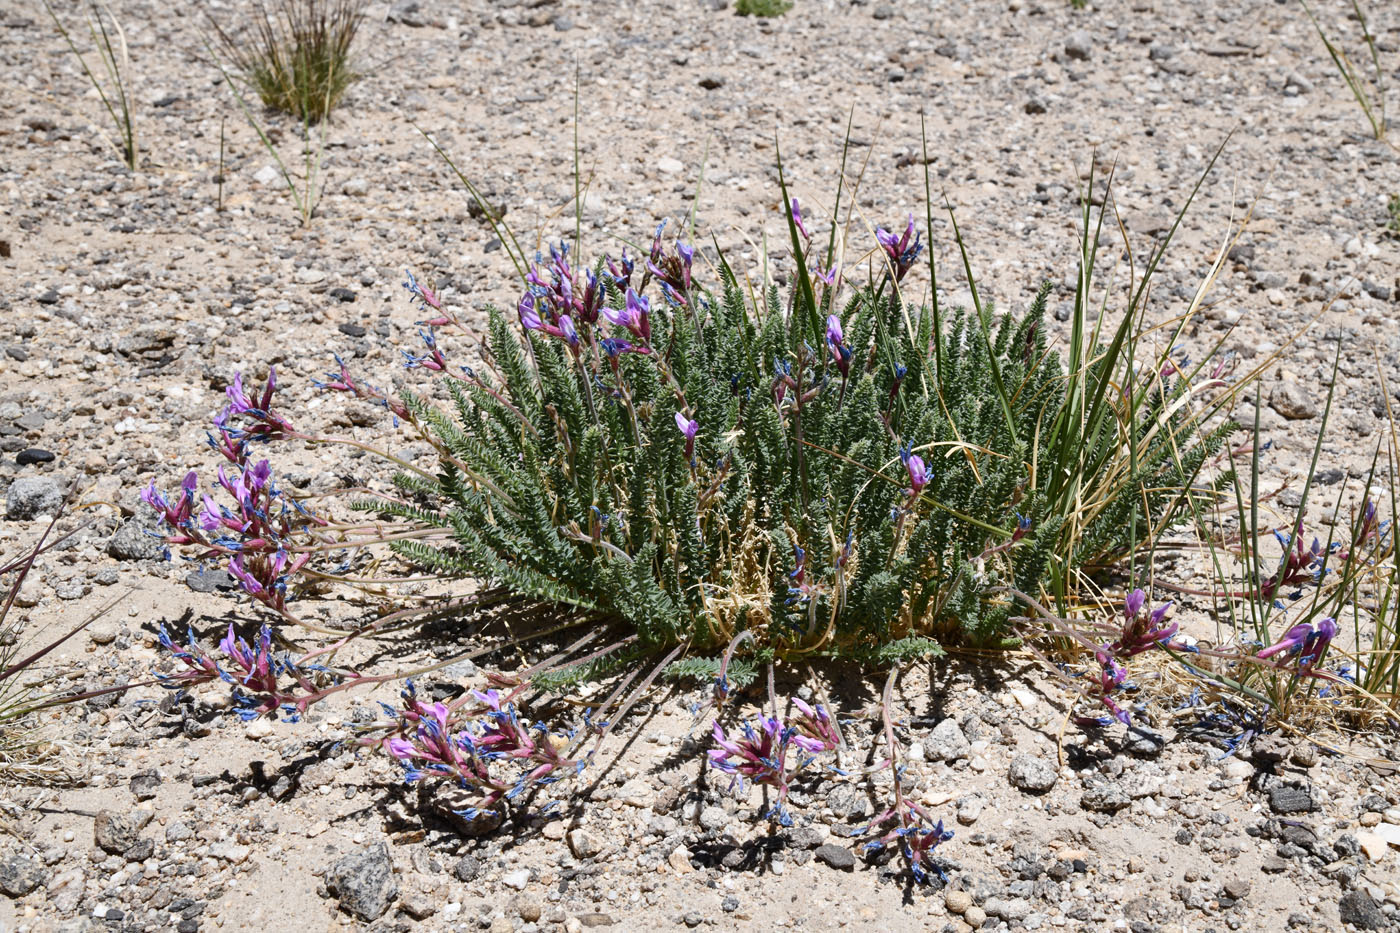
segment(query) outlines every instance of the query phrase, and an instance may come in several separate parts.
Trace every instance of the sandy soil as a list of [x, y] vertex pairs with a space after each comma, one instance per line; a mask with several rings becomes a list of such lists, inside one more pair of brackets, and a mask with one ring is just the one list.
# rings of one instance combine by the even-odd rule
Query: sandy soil
[[[398, 365], [400, 349], [418, 349], [402, 270], [436, 282], [469, 322], [517, 299], [513, 267], [417, 126], [452, 154], [531, 246], [573, 236], [575, 78], [587, 255], [645, 240], [659, 219], [688, 220], [754, 280], [787, 272], [774, 139], [794, 189], [825, 229], [848, 118], [859, 191], [847, 256], [870, 249], [870, 230], [924, 210], [919, 116], [925, 113], [934, 190], [956, 208], [983, 294], [1018, 310], [1048, 277], [1057, 309], [1072, 296], [1079, 189], [1095, 156], [1116, 166], [1115, 194], [1138, 272], [1218, 146], [1225, 146], [1161, 271], [1149, 314], [1164, 322], [1183, 312], [1233, 226], [1253, 214], [1186, 342], [1197, 356], [1219, 341], [1246, 366], [1264, 363], [1264, 481], [1290, 505], [1306, 474], [1339, 337], [1341, 368], [1309, 526], [1356, 502], [1385, 419], [1379, 370], [1400, 391], [1400, 243], [1384, 236], [1387, 198], [1400, 190], [1397, 153], [1374, 140], [1302, 12], [1289, 3], [1109, 1], [1080, 12], [1056, 1], [853, 3], [802, 1], [781, 20], [741, 19], [720, 3], [438, 2], [371, 6], [361, 45], [367, 70], [325, 132], [325, 194], [306, 228], [200, 43], [205, 21], [195, 6], [114, 3], [130, 44], [142, 164], [132, 173], [114, 155], [104, 111], [39, 3], [0, 5], [0, 241], [0, 489], [28, 476], [83, 483], [83, 498], [120, 507], [39, 561], [16, 612], [25, 644], [40, 644], [110, 602], [109, 612], [45, 666], [63, 688], [149, 679], [157, 626], [191, 623], [204, 639], [260, 616], [230, 593], [194, 591], [189, 563], [111, 541], [125, 523], [143, 524], [138, 490], [215, 464], [203, 436], [231, 373], [282, 372], [286, 409], [317, 428], [382, 439], [394, 429], [312, 388], [334, 352], [381, 381], [417, 380]], [[589, 803], [468, 839], [403, 786], [390, 762], [348, 742], [356, 709], [395, 690], [340, 699], [299, 723], [239, 722], [212, 688], [184, 700], [150, 685], [49, 714], [43, 724], [70, 744], [79, 781], [1, 787], [0, 889], [27, 872], [41, 879], [28, 893], [0, 899], [0, 930], [391, 929], [963, 929], [1302, 930], [1397, 922], [1400, 793], [1388, 740], [1290, 736], [1231, 757], [1163, 697], [1148, 716], [1166, 747], [1115, 731], [1057, 739], [1068, 698], [1034, 667], [951, 664], [904, 681], [897, 704], [923, 756], [909, 767], [916, 794], [958, 832], [942, 851], [950, 882], [912, 889], [892, 865], [831, 866], [882, 790], [816, 780], [800, 794], [798, 827], [771, 841], [756, 794], [734, 796], [699, 768], [706, 726], [689, 716], [693, 694], [656, 692], [636, 713], [636, 742], [609, 748]], [[311, 448], [281, 452], [277, 468], [299, 490], [380, 479], [363, 459]], [[366, 884], [384, 908], [367, 922], [325, 888], [332, 864], [369, 853]], [[376, 644], [371, 671], [452, 655], [470, 632]], [[1375, 3], [1373, 26], [1384, 61], [1400, 65], [1400, 10]], [[1017, 756], [1030, 756], [1057, 775], [1048, 793], [1029, 795], [1008, 780]], [[935, 220], [947, 300], [966, 295], [947, 222]], [[0, 553], [16, 554], [43, 526], [33, 518], [0, 521]], [[860, 710], [871, 687], [833, 672], [823, 678], [844, 710]], [[1199, 583], [1206, 568], [1186, 555], [1158, 570], [1177, 584]], [[332, 598], [308, 611], [318, 620], [354, 619], [360, 605]], [[284, 151], [296, 152], [295, 127], [264, 116]], [[1215, 624], [1187, 599], [1181, 616], [1210, 638]], [[461, 667], [439, 683], [478, 687], [480, 675]], [[248, 5], [218, 3], [213, 14], [237, 22]], [[858, 721], [851, 734], [868, 751], [877, 731]], [[1326, 22], [1346, 24], [1341, 3], [1326, 3]], [[35, 447], [54, 458], [19, 465]]]

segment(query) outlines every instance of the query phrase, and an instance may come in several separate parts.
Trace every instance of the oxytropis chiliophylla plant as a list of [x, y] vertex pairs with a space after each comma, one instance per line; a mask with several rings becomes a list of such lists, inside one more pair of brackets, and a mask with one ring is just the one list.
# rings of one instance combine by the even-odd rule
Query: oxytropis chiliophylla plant
[[[1045, 336], [1045, 288], [1019, 320], [983, 305], [951, 311], [907, 303], [908, 275], [926, 255], [912, 219], [899, 231], [878, 230], [870, 282], [853, 287], [829, 243], [823, 255], [796, 200], [786, 201], [796, 280], [790, 292], [747, 290], [720, 252], [706, 256], [658, 228], [647, 252], [578, 265], [564, 244], [535, 259], [511, 319], [493, 309], [478, 364], [452, 364], [444, 335], [465, 329], [432, 288], [409, 276], [405, 286], [423, 310], [423, 351], [405, 363], [437, 379], [432, 389], [388, 395], [340, 363], [320, 387], [389, 409], [398, 427], [434, 449], [434, 472], [353, 439], [311, 436], [276, 408], [276, 373], [256, 392], [236, 377], [209, 440], [224, 461], [210, 495], [191, 472], [172, 503], [152, 486], [145, 495], [170, 526], [169, 540], [201, 559], [218, 559], [278, 621], [327, 635], [326, 643], [295, 656], [275, 651], [272, 625], [248, 645], [230, 629], [218, 660], [194, 639], [162, 639], [182, 668], [167, 679], [175, 688], [222, 679], [234, 685], [241, 715], [298, 714], [336, 692], [416, 675], [450, 663], [371, 677], [335, 664], [350, 640], [426, 615], [458, 617], [470, 610], [540, 616], [535, 637], [578, 636], [546, 659], [442, 703], [421, 700], [412, 680], [365, 738], [401, 762], [408, 780], [454, 783], [471, 797], [464, 816], [494, 822], [583, 770], [610, 731], [658, 678], [694, 677], [711, 685], [697, 718], [714, 709], [712, 768], [765, 789], [769, 819], [789, 823], [788, 790], [815, 761], [829, 761], [845, 744], [830, 709], [775, 695], [774, 666], [827, 657], [891, 669], [882, 704], [887, 753], [864, 773], [888, 769], [895, 800], [870, 824], [871, 846], [896, 850], [925, 879], [933, 849], [952, 834], [905, 794], [890, 693], [901, 664], [942, 653], [943, 642], [988, 647], [1049, 633], [1056, 645], [1082, 644], [1102, 675], [1079, 693], [1123, 719], [1124, 662], [1146, 649], [1184, 649], [1162, 610], [1145, 613], [1141, 591], [1130, 594], [1123, 624], [1074, 625], [1044, 609], [1040, 600], [1067, 601], [1077, 579], [1102, 573], [1193, 513], [1195, 497], [1215, 498], [1197, 476], [1222, 447], [1228, 425], [1202, 430], [1200, 400], [1223, 388], [1223, 368], [1191, 367], [1168, 352], [1134, 361], [1141, 310], [1135, 303], [1114, 334], [1086, 321], [1092, 265], [1087, 206], [1084, 260], [1068, 368]], [[293, 597], [328, 583], [361, 581], [348, 570], [368, 545], [386, 545], [406, 564], [447, 581], [481, 580], [478, 593], [393, 611], [356, 630], [337, 630], [296, 615]], [[394, 469], [394, 493], [355, 502], [369, 521], [331, 520], [277, 486], [264, 445], [341, 442], [377, 453]], [[522, 704], [558, 714], [547, 696], [595, 682], [609, 685], [575, 722], [553, 726], [528, 718]], [[768, 715], [728, 725], [731, 697], [767, 668]], [[1327, 633], [1271, 647], [1263, 664], [1286, 652], [1316, 660]]]

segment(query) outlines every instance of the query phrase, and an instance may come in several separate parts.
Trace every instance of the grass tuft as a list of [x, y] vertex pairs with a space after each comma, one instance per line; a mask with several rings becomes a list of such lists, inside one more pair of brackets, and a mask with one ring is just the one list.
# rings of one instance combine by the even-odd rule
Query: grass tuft
[[106, 4], [92, 3], [87, 25], [106, 79], [100, 80], [78, 48], [71, 34], [48, 1], [44, 0], [45, 8], [98, 95], [114, 126], [119, 140], [117, 147], [129, 169], [136, 170], [139, 158], [133, 111], [130, 58], [124, 32], [115, 15]]
[[365, 0], [282, 0], [273, 7], [263, 0], [254, 3], [254, 20], [250, 30], [228, 31], [210, 17], [219, 48], [267, 108], [291, 115], [306, 124], [316, 124], [327, 118], [351, 85], [360, 77], [351, 60], [351, 46], [365, 18]]
[[771, 18], [784, 15], [792, 9], [793, 5], [792, 0], [736, 0], [735, 7], [736, 14], [743, 16], [753, 16], [763, 18]]

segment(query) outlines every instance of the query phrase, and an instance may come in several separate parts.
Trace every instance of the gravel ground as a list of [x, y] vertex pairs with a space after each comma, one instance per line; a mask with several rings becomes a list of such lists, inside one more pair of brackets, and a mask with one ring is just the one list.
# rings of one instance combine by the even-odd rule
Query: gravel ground
[[[787, 242], [774, 169], [777, 137], [789, 181], [824, 230], [849, 118], [852, 178], [862, 176], [846, 257], [865, 254], [872, 228], [924, 210], [919, 114], [925, 113], [934, 191], [955, 207], [983, 293], [1016, 310], [1049, 278], [1058, 311], [1072, 298], [1079, 190], [1095, 156], [1116, 166], [1114, 191], [1138, 272], [1220, 144], [1225, 147], [1159, 273], [1148, 315], [1160, 322], [1181, 314], [1236, 223], [1253, 214], [1183, 343], [1197, 358], [1216, 344], [1263, 371], [1264, 483], [1289, 507], [1306, 475], [1338, 338], [1343, 339], [1333, 412], [1308, 513], [1311, 528], [1355, 505], [1384, 422], [1383, 375], [1400, 400], [1400, 244], [1384, 236], [1387, 196], [1400, 191], [1400, 158], [1373, 139], [1302, 12], [1290, 3], [1109, 1], [1078, 12], [1056, 1], [831, 3], [804, 0], [778, 21], [739, 18], [721, 2], [423, 2], [371, 6], [362, 44], [368, 69], [326, 131], [326, 191], [312, 225], [303, 228], [265, 153], [201, 50], [198, 8], [116, 1], [130, 45], [143, 164], [132, 173], [113, 156], [101, 107], [39, 3], [0, 5], [0, 489], [8, 489], [0, 552], [12, 554], [34, 539], [65, 483], [81, 481], [84, 500], [119, 507], [39, 561], [14, 610], [35, 645], [111, 602], [114, 608], [44, 665], [60, 688], [144, 681], [156, 661], [155, 626], [189, 619], [204, 637], [257, 616], [219, 577], [163, 557], [137, 492], [215, 463], [202, 441], [229, 377], [277, 365], [298, 422], [370, 440], [394, 428], [312, 388], [333, 352], [382, 381], [417, 380], [397, 363], [416, 341], [402, 270], [436, 282], [469, 323], [517, 299], [510, 262], [416, 125], [455, 156], [529, 246], [573, 236], [574, 89], [577, 76], [585, 252], [646, 240], [659, 219], [695, 217], [697, 243], [718, 242], [737, 269], [761, 281], [764, 245]], [[905, 782], [958, 833], [941, 851], [948, 880], [918, 888], [848, 838], [889, 788], [813, 778], [794, 798], [795, 827], [771, 835], [758, 793], [734, 794], [699, 767], [708, 723], [691, 721], [692, 695], [659, 692], [633, 713], [638, 741], [612, 748], [587, 805], [477, 838], [444, 820], [442, 802], [405, 789], [388, 761], [345, 745], [357, 708], [394, 690], [342, 699], [298, 723], [241, 722], [222, 711], [216, 690], [183, 699], [146, 685], [49, 714], [83, 776], [75, 786], [0, 786], [0, 930], [268, 930], [364, 925], [375, 930], [810, 929], [1392, 929], [1400, 902], [1400, 785], [1383, 737], [1270, 737], [1233, 756], [1165, 699], [1148, 714], [1149, 734], [1067, 732], [1060, 760], [1065, 693], [1035, 668], [971, 669], [952, 661], [931, 684], [911, 673], [896, 695], [912, 757]], [[314, 492], [374, 478], [361, 458], [312, 448], [286, 451], [277, 467], [293, 487]], [[947, 221], [935, 221], [946, 300], [967, 296]], [[1400, 9], [1372, 4], [1382, 60], [1400, 66]], [[1158, 569], [1172, 583], [1200, 583], [1207, 567], [1189, 553]], [[446, 644], [387, 645], [395, 664], [451, 653]], [[878, 729], [863, 720], [850, 726], [853, 761], [869, 760]], [[831, 677], [830, 691], [855, 711], [869, 687]], [[1188, 598], [1180, 616], [1207, 638], [1216, 627]], [[272, 137], [294, 153], [295, 127], [267, 116]], [[356, 605], [327, 599], [317, 618], [349, 618]], [[781, 284], [791, 266], [776, 245], [766, 267]], [[217, 210], [220, 127], [226, 136], [222, 211]], [[228, 22], [247, 15], [242, 4], [209, 6]], [[1320, 15], [1345, 24], [1343, 5], [1330, 1]], [[479, 687], [480, 676], [459, 668], [454, 683]]]

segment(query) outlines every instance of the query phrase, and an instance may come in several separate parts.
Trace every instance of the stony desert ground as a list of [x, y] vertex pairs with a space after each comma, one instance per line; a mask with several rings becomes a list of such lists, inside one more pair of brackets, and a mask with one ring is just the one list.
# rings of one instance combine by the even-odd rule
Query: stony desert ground
[[[553, 0], [373, 3], [357, 47], [365, 73], [324, 131], [324, 196], [307, 226], [204, 49], [205, 5], [115, 0], [130, 51], [141, 165], [128, 171], [113, 150], [111, 123], [39, 2], [0, 3], [0, 489], [9, 489], [0, 554], [21, 554], [74, 480], [95, 522], [38, 561], [11, 614], [22, 645], [39, 646], [101, 609], [104, 615], [39, 666], [52, 691], [146, 682], [158, 660], [156, 626], [190, 623], [205, 640], [260, 618], [225, 577], [163, 554], [138, 491], [216, 465], [203, 437], [231, 375], [280, 368], [284, 408], [316, 428], [382, 439], [394, 427], [313, 389], [334, 354], [393, 384], [420, 378], [398, 365], [419, 315], [400, 286], [405, 270], [434, 283], [468, 322], [488, 303], [513, 308], [519, 288], [503, 250], [419, 128], [448, 150], [531, 247], [574, 234], [575, 88], [585, 241], [594, 255], [694, 214], [698, 242], [719, 245], [744, 274], [784, 279], [786, 252], [774, 157], [824, 230], [849, 118], [852, 179], [861, 176], [847, 250], [867, 252], [873, 228], [924, 212], [923, 114], [934, 190], [955, 207], [983, 292], [1014, 311], [1048, 278], [1057, 310], [1072, 297], [1080, 190], [1095, 160], [1116, 166], [1113, 198], [1138, 260], [1169, 225], [1218, 146], [1224, 147], [1160, 272], [1149, 314], [1163, 322], [1181, 313], [1239, 224], [1249, 217], [1186, 340], [1198, 355], [1219, 342], [1247, 367], [1263, 363], [1264, 482], [1287, 508], [1306, 477], [1339, 339], [1341, 364], [1308, 523], [1355, 505], [1386, 418], [1381, 376], [1400, 400], [1400, 241], [1385, 236], [1388, 197], [1400, 191], [1400, 156], [1368, 128], [1300, 7], [1271, 0], [1105, 0], [1078, 11], [1062, 0], [803, 0], [777, 20], [738, 17], [723, 0], [616, 3]], [[689, 715], [693, 693], [656, 690], [635, 712], [634, 740], [608, 746], [586, 803], [476, 838], [405, 786], [387, 758], [355, 748], [349, 728], [394, 687], [343, 696], [299, 722], [240, 721], [213, 688], [183, 698], [146, 684], [42, 715], [59, 757], [0, 786], [0, 930], [654, 930], [1280, 930], [1395, 929], [1400, 902], [1400, 791], [1393, 734], [1268, 735], [1235, 756], [1164, 704], [1147, 734], [1059, 732], [1069, 698], [1026, 657], [994, 663], [958, 658], [905, 678], [899, 689], [917, 797], [957, 831], [940, 851], [948, 881], [915, 887], [892, 865], [867, 862], [849, 834], [872, 814], [873, 788], [815, 780], [794, 798], [797, 825], [774, 836], [758, 818], [758, 794], [733, 794], [700, 767], [708, 726]], [[310, 446], [280, 453], [284, 481], [310, 493], [375, 480], [362, 459]], [[451, 632], [364, 648], [374, 672], [446, 657], [462, 649]], [[1369, 4], [1390, 81], [1400, 86], [1400, 7]], [[940, 213], [934, 245], [946, 301], [967, 301], [950, 229]], [[836, 671], [822, 677], [840, 707], [860, 710], [871, 684]], [[1204, 581], [1204, 560], [1186, 552], [1156, 570], [1178, 586]], [[308, 610], [318, 621], [353, 619], [364, 607], [334, 594]], [[424, 689], [482, 685], [469, 663], [440, 672]], [[1355, 38], [1344, 3], [1325, 0], [1318, 16]], [[260, 114], [284, 150], [297, 151], [295, 125]], [[1180, 615], [1210, 638], [1216, 623], [1186, 597]], [[223, 23], [246, 22], [248, 4], [208, 3]], [[857, 722], [851, 729], [869, 749], [877, 730]], [[57, 13], [76, 25], [80, 7], [58, 0]]]

